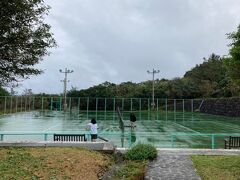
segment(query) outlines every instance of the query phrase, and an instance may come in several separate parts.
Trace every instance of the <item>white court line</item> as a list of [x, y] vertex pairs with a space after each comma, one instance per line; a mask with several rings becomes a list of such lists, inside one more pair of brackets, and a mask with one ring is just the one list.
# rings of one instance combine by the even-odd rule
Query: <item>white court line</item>
[[[240, 130], [239, 127], [232, 127], [232, 125], [230, 124], [224, 124], [224, 122], [212, 122], [219, 125], [223, 127], [229, 127], [233, 130], [238, 130], [239, 131]], [[237, 124], [237, 126], [238, 126], [238, 125]]]
[[190, 131], [197, 133], [197, 134], [201, 132], [196, 131], [192, 129], [182, 125], [174, 122], [172, 122], [172, 123], [177, 125]]
[[[52, 126], [42, 131], [46, 131], [45, 132], [58, 126], [60, 126], [60, 124], [58, 125]], [[78, 127], [86, 127], [86, 125], [78, 125]], [[75, 126], [77, 124], [70, 124]]]
[[44, 130], [42, 131], [46, 131], [45, 132], [60, 125], [59, 123], [58, 125], [52, 126], [51, 127]]

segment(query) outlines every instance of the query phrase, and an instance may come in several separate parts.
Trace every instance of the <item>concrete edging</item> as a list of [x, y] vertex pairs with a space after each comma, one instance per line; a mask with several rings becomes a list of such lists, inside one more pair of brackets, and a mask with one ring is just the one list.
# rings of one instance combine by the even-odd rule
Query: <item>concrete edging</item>
[[[171, 148], [157, 148], [159, 155], [164, 154], [170, 154], [187, 155], [195, 155], [193, 154], [200, 155], [240, 155], [240, 149], [189, 149]], [[121, 152], [124, 153], [130, 148], [116, 148], [116, 150]]]
[[114, 151], [115, 148], [113, 144], [109, 142], [57, 142], [47, 141], [43, 141], [41, 142], [0, 142], [0, 147], [80, 147], [87, 148], [91, 150], [104, 151]]

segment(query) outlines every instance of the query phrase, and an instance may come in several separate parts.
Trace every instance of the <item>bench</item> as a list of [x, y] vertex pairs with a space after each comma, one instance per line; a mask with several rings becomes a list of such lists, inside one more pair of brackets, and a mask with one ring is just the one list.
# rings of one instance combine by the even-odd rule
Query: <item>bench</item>
[[87, 139], [85, 135], [86, 134], [54, 134], [53, 139], [55, 141], [65, 141], [69, 142], [74, 141], [72, 142], [77, 141], [87, 141]]
[[225, 149], [238, 148], [240, 148], [240, 137], [235, 137], [229, 136], [229, 138], [227, 139], [225, 139]]

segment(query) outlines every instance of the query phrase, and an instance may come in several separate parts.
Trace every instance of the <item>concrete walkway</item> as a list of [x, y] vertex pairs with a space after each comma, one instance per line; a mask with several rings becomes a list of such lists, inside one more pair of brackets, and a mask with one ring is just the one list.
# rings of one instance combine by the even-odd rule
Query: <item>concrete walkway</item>
[[195, 169], [190, 158], [190, 155], [196, 154], [197, 155], [240, 155], [240, 150], [216, 150], [202, 149], [204, 150], [198, 149], [158, 149], [158, 155], [157, 159], [149, 163], [146, 169], [146, 173], [145, 178], [147, 180], [199, 180], [201, 179], [197, 174]]

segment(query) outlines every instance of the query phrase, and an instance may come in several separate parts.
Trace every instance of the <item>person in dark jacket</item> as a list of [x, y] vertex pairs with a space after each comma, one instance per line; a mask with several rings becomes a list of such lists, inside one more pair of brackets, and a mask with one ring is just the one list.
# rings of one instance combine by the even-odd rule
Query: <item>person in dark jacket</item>
[[132, 128], [136, 127], [135, 123], [136, 121], [136, 117], [134, 113], [130, 113], [130, 118], [131, 128]]

